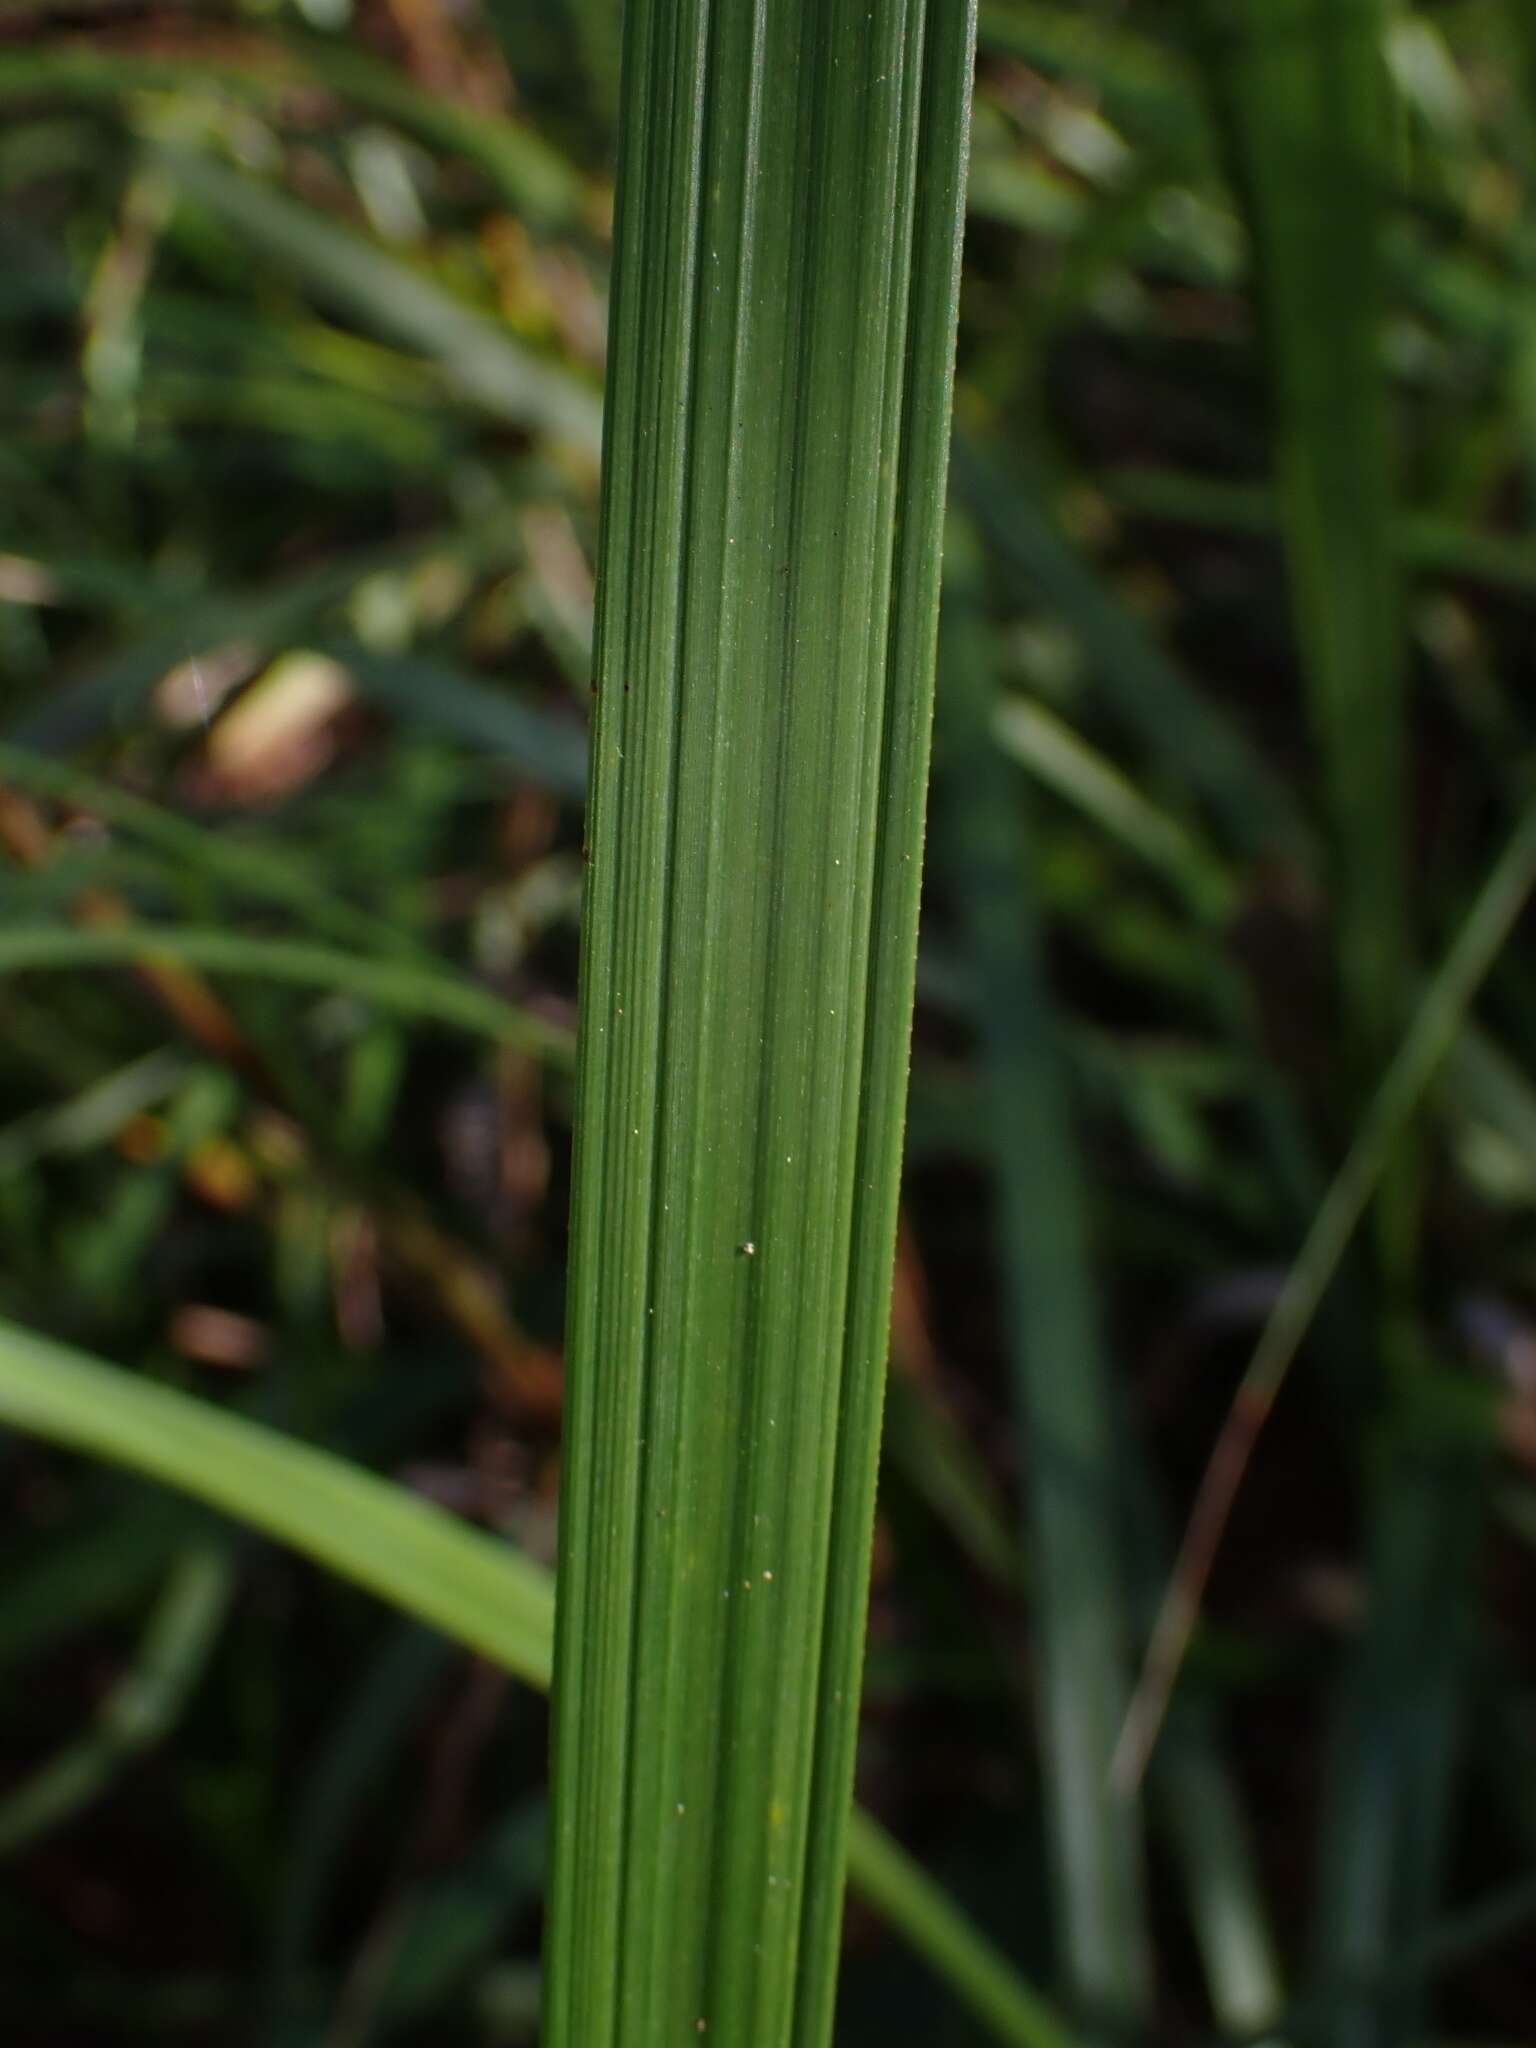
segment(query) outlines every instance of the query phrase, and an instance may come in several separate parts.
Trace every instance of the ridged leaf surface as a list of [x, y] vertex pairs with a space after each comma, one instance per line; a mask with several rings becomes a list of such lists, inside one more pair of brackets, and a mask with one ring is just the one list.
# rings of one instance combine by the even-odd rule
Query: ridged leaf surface
[[634, 0], [626, 43], [582, 987], [568, 1402], [556, 1657], [555, 1810], [546, 2036], [554, 2048], [631, 2048], [704, 2036], [742, 2046], [825, 2041], [830, 2029], [900, 1154], [973, 22], [969, 7], [897, 0], [759, 0], [751, 7]]

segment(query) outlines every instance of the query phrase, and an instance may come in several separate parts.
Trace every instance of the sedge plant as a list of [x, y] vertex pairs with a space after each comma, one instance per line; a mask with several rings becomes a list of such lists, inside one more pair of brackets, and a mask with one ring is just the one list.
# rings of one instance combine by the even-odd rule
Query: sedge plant
[[553, 1849], [546, 1951], [548, 2048], [630, 2048], [703, 2036], [753, 2048], [811, 2048], [830, 2039], [894, 1245], [934, 646], [973, 23], [968, 7], [911, 0], [777, 0], [747, 11], [636, 0], [626, 26], [581, 990], [567, 1405], [554, 1687]]

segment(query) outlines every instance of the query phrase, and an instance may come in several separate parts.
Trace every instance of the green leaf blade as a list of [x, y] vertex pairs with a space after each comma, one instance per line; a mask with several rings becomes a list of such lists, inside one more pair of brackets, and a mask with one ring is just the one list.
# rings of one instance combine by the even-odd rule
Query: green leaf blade
[[[530, 1558], [376, 1474], [346, 1463], [335, 1454], [0, 1321], [0, 1423], [72, 1450], [105, 1459], [183, 1492], [292, 1548], [541, 1690], [550, 1683], [555, 1588], [549, 1573]], [[869, 1816], [859, 1814], [849, 1836], [849, 1875], [999, 2040], [1023, 2048], [1071, 2048], [1059, 2018]]]
[[[630, 17], [600, 611], [580, 1070], [549, 1974], [551, 2043], [599, 2044], [707, 2033], [752, 2044], [824, 2040], [830, 2006], [885, 1332], [906, 1044], [920, 823], [943, 462], [971, 24], [966, 10], [779, 3], [750, 15], [638, 6]], [[892, 613], [898, 495], [920, 508], [912, 619]], [[850, 1302], [850, 1267], [869, 1274], [869, 1298]]]
[[1200, 0], [1216, 94], [1255, 245], [1274, 423], [1274, 456], [1296, 631], [1323, 776], [1337, 873], [1340, 976], [1360, 1071], [1372, 1072], [1394, 1038], [1409, 953], [1403, 873], [1405, 716], [1404, 647], [1394, 519], [1392, 427], [1384, 359], [1383, 196], [1391, 164], [1389, 83], [1381, 46], [1390, 0], [1330, 0], [1300, 13], [1243, 0]]

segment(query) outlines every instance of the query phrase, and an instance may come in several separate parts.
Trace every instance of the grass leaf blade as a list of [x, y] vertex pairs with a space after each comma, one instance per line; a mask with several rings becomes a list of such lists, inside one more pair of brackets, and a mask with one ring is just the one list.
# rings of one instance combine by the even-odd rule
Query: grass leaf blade
[[603, 2048], [700, 2032], [759, 2048], [816, 2048], [828, 2033], [891, 1263], [909, 1008], [886, 993], [910, 985], [925, 732], [930, 699], [937, 560], [973, 18], [968, 7], [778, 0], [750, 12], [639, 2], [629, 12], [622, 127], [577, 1129], [548, 1968], [550, 2048]]
[[[541, 1690], [549, 1686], [555, 1589], [549, 1572], [513, 1549], [402, 1488], [325, 1451], [160, 1384], [150, 1382], [9, 1323], [0, 1323], [0, 1424], [121, 1465], [214, 1507], [335, 1572]], [[861, 1816], [849, 1839], [849, 1875], [999, 2039], [1021, 2048], [1072, 2048], [1059, 2020], [871, 1819]]]

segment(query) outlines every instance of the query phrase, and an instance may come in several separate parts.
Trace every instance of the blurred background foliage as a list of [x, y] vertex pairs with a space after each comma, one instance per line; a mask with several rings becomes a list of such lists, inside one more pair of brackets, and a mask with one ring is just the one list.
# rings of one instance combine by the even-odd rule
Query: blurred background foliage
[[[1178, 1538], [1261, 1325], [1435, 963], [1455, 940], [1528, 791], [1536, 453], [1536, 36], [1522, 0], [1387, 9], [1358, 0], [992, 0], [982, 9], [935, 786], [860, 1791], [1091, 2039], [1487, 2043], [1529, 2039], [1536, 2002], [1536, 1089], [1528, 949], [1507, 948], [1381, 1186], [1248, 1469], [1143, 1787], [1105, 1777]], [[380, 1468], [546, 1560], [552, 1555], [584, 748], [618, 41], [618, 0], [273, 0], [242, 6], [0, 0], [0, 1312]], [[534, 2038], [545, 1740], [542, 1702], [358, 1593], [142, 1484], [11, 1436], [2, 1447], [8, 1559], [0, 1592], [0, 2031], [25, 2048], [156, 2040], [295, 2047]], [[985, 2038], [855, 1904], [839, 2043]]]

